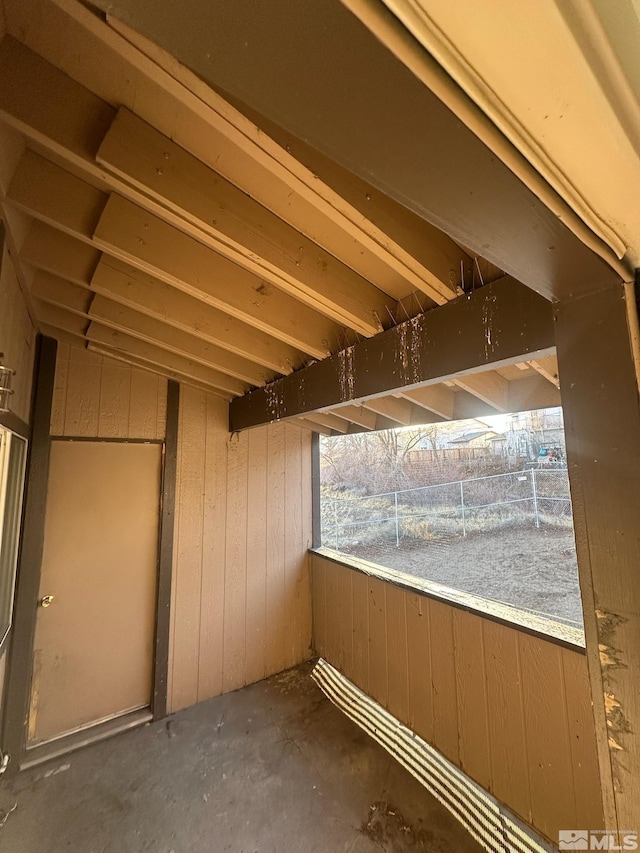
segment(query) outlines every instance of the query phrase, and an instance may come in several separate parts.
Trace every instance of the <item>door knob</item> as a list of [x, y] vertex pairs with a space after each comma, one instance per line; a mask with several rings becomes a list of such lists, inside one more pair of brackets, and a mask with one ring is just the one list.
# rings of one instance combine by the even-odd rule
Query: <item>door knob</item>
[[41, 598], [39, 603], [41, 607], [45, 608], [49, 607], [52, 603], [54, 599], [54, 595], [46, 595]]

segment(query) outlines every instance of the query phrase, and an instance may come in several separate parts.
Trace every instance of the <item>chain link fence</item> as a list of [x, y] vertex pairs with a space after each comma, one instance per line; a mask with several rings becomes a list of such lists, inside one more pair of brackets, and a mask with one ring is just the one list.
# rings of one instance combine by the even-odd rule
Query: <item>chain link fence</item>
[[572, 524], [568, 478], [566, 469], [554, 470], [533, 469], [362, 497], [346, 496], [330, 489], [324, 488], [321, 503], [323, 544], [338, 550], [360, 545], [393, 544], [399, 546], [404, 543], [419, 541], [428, 542], [492, 532], [511, 527], [552, 527], [571, 530]]
[[322, 491], [322, 527], [323, 545], [411, 575], [471, 593], [481, 599], [491, 599], [582, 629], [582, 616], [567, 470], [538, 468], [374, 495], [357, 496], [326, 487]]

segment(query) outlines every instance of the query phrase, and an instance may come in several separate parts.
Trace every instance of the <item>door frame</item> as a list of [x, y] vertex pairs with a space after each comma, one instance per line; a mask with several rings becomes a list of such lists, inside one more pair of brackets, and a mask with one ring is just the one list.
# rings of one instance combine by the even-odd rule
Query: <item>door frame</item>
[[[51, 443], [50, 426], [57, 353], [57, 341], [40, 335], [36, 356], [31, 424], [31, 440], [29, 448], [12, 628], [4, 693], [4, 712], [1, 744], [4, 752], [11, 757], [6, 773], [13, 776], [26, 762], [28, 717], [32, 680], [34, 643], [42, 563]], [[180, 388], [177, 382], [168, 380], [165, 441], [144, 441], [163, 444], [159, 517], [157, 591], [151, 712], [154, 720], [166, 717], [169, 652], [171, 583], [173, 566], [173, 524], [175, 513], [175, 500]], [[97, 727], [84, 730], [83, 745], [105, 737], [104, 729]], [[34, 763], [33, 756], [40, 747], [29, 748], [29, 765]], [[67, 742], [69, 750], [78, 745], [71, 734]], [[115, 439], [124, 443], [135, 443], [136, 439]], [[83, 440], [110, 441], [97, 437]], [[65, 744], [65, 738], [60, 738], [58, 746]]]

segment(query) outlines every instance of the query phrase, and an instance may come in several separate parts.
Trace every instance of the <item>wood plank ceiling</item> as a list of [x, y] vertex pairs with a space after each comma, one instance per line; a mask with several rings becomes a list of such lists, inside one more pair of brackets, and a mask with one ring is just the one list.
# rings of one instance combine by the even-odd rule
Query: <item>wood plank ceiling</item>
[[[21, 284], [42, 333], [135, 364], [231, 399], [454, 299], [466, 289], [498, 279], [502, 271], [469, 253], [442, 232], [325, 160], [322, 179], [169, 56], [149, 58], [101, 18], [73, 0], [24, 0], [6, 8], [7, 32], [0, 43], [0, 206]], [[521, 396], [508, 390], [528, 379], [527, 407], [559, 402], [556, 356], [551, 356], [296, 418], [301, 425], [327, 434], [376, 429], [501, 412]]]

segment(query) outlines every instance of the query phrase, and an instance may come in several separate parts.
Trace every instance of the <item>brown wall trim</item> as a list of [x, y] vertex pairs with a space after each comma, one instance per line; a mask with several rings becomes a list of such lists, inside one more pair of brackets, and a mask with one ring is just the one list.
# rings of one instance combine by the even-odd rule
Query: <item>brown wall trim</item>
[[321, 537], [321, 498], [320, 487], [321, 483], [320, 470], [320, 437], [318, 433], [313, 433], [311, 443], [312, 465], [312, 481], [311, 485], [312, 491], [312, 549], [320, 548], [322, 544]]
[[154, 672], [154, 689], [152, 707], [154, 720], [164, 718], [167, 712], [170, 618], [170, 611], [173, 553], [178, 436], [180, 397], [180, 384], [173, 380], [169, 380], [167, 390], [167, 407], [166, 432], [163, 469], [161, 525], [160, 529], [157, 603]]
[[570, 641], [523, 624], [496, 615], [472, 604], [473, 595], [469, 595], [470, 603], [464, 603], [443, 593], [427, 590], [420, 586], [415, 585], [408, 579], [392, 578], [382, 572], [375, 572], [375, 565], [371, 564], [371, 570], [366, 569], [355, 561], [350, 562], [348, 557], [340, 559], [325, 553], [321, 550], [315, 549], [310, 549], [310, 553], [330, 562], [361, 574], [377, 578], [385, 583], [433, 600], [442, 602], [457, 609], [474, 614], [484, 619], [504, 625], [526, 634], [537, 637], [584, 655], [587, 651], [584, 647]]
[[23, 522], [18, 567], [11, 643], [5, 692], [6, 698], [2, 741], [4, 750], [11, 756], [8, 773], [17, 773], [25, 747], [32, 668], [32, 657], [43, 549], [45, 518], [50, 456], [50, 423], [56, 365], [57, 341], [41, 335], [38, 339], [35, 363], [34, 390], [31, 420], [32, 432], [28, 456]]
[[20, 418], [12, 412], [0, 413], [0, 426], [4, 427], [14, 433], [28, 440], [30, 439], [31, 431], [30, 426]]

